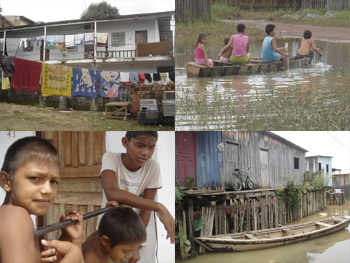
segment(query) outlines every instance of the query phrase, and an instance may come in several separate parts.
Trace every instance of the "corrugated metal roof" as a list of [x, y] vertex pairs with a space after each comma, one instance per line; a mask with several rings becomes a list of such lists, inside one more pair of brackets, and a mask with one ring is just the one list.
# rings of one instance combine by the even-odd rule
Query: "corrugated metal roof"
[[[109, 22], [125, 20], [136, 20], [151, 19], [169, 17], [175, 15], [175, 11], [166, 11], [168, 12], [148, 13], [144, 14], [122, 15], [118, 16], [118, 18], [107, 19], [81, 20], [82, 19], [69, 20], [50, 22], [31, 25], [26, 25], [14, 27], [5, 30], [7, 31], [22, 29], [28, 29], [44, 27], [57, 26], [63, 25], [84, 24], [89, 24], [95, 22]], [[4, 30], [0, 30], [0, 32], [3, 32]]]

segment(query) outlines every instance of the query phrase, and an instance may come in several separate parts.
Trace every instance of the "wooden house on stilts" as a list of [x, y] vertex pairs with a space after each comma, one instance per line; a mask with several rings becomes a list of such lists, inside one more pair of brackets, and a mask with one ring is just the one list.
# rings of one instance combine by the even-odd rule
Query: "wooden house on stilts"
[[[223, 234], [270, 228], [298, 219], [322, 210], [325, 205], [325, 195], [324, 190], [311, 191], [303, 194], [300, 198], [300, 204], [295, 211], [287, 211], [285, 200], [277, 195], [279, 190], [284, 186], [285, 181], [292, 181], [298, 185], [302, 185], [304, 180], [305, 164], [305, 154], [307, 150], [271, 132], [245, 131], [213, 131], [207, 132], [191, 131], [183, 132], [179, 130], [176, 134], [176, 181], [185, 189], [181, 209], [176, 210], [180, 236], [186, 236], [191, 244], [191, 253], [194, 257], [196, 248], [194, 242], [194, 236], [206, 236], [214, 234]], [[254, 182], [255, 190], [248, 190], [234, 191], [231, 178], [235, 169], [246, 170]], [[200, 231], [195, 232], [193, 222], [197, 220], [203, 220], [203, 226]], [[200, 247], [199, 252], [203, 252]]]

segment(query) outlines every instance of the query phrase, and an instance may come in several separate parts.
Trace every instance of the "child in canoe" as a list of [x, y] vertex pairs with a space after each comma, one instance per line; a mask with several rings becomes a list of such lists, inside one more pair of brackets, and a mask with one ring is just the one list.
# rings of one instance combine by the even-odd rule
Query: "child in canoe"
[[284, 57], [281, 56], [289, 57], [289, 55], [285, 50], [285, 48], [278, 48], [276, 42], [274, 38], [275, 34], [276, 34], [275, 25], [271, 24], [268, 24], [265, 29], [265, 31], [267, 35], [264, 40], [263, 42], [262, 53], [262, 57], [265, 63], [266, 62], [271, 62], [280, 61], [278, 60], [284, 61]]
[[239, 64], [243, 64], [250, 63], [249, 42], [249, 38], [245, 34], [245, 28], [246, 28], [244, 24], [238, 24], [237, 27], [238, 34], [232, 35], [229, 42], [226, 45], [221, 51], [218, 55], [218, 56], [222, 56], [228, 50], [232, 47], [231, 55], [228, 60], [232, 63]]
[[[218, 53], [221, 55], [218, 55], [218, 60], [220, 60], [222, 62], [229, 62], [229, 58], [231, 55], [232, 49], [231, 45], [230, 47], [226, 49], [227, 50], [222, 53], [223, 54]], [[225, 46], [229, 43], [230, 39], [231, 38], [225, 38], [224, 41]]]
[[312, 35], [312, 32], [309, 30], [305, 30], [303, 36], [304, 38], [302, 39], [300, 47], [297, 53], [296, 59], [301, 59], [305, 57], [308, 57], [313, 58], [314, 54], [314, 50], [315, 51], [321, 56], [324, 55], [321, 53], [321, 49], [317, 48], [314, 43], [315, 42], [311, 39]]
[[195, 57], [195, 63], [201, 65], [203, 65], [209, 67], [213, 67], [213, 62], [212, 60], [207, 58], [207, 54], [206, 52], [205, 45], [207, 41], [207, 35], [204, 33], [200, 33], [198, 37], [194, 53]]

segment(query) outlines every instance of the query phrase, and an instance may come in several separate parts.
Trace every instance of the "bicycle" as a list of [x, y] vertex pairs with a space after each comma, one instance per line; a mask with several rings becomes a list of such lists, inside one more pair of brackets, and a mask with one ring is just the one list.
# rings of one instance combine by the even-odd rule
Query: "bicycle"
[[[245, 170], [240, 172], [240, 170], [236, 168], [234, 173], [232, 173], [232, 181], [234, 190], [237, 191], [241, 190], [242, 186], [245, 188], [247, 187], [251, 190], [255, 189], [254, 188], [254, 183], [252, 179]], [[251, 168], [249, 167], [247, 170], [248, 170]]]

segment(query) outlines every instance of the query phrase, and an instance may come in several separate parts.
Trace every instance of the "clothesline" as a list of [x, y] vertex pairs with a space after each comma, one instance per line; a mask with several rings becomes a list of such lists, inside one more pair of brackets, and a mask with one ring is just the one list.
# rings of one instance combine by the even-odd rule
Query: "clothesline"
[[[92, 97], [96, 98], [99, 94], [102, 97], [119, 98], [120, 94], [120, 84], [128, 85], [137, 84], [147, 84], [158, 83], [165, 84], [171, 81], [175, 82], [175, 75], [173, 72], [169, 73], [133, 73], [113, 71], [96, 70], [49, 64], [16, 58], [13, 58], [15, 68], [12, 74], [12, 79], [11, 88], [17, 90], [23, 90], [31, 92], [39, 92], [41, 81], [41, 93], [45, 96], [63, 96], [67, 97], [76, 96]], [[3, 84], [8, 88], [8, 81], [3, 79]]]

